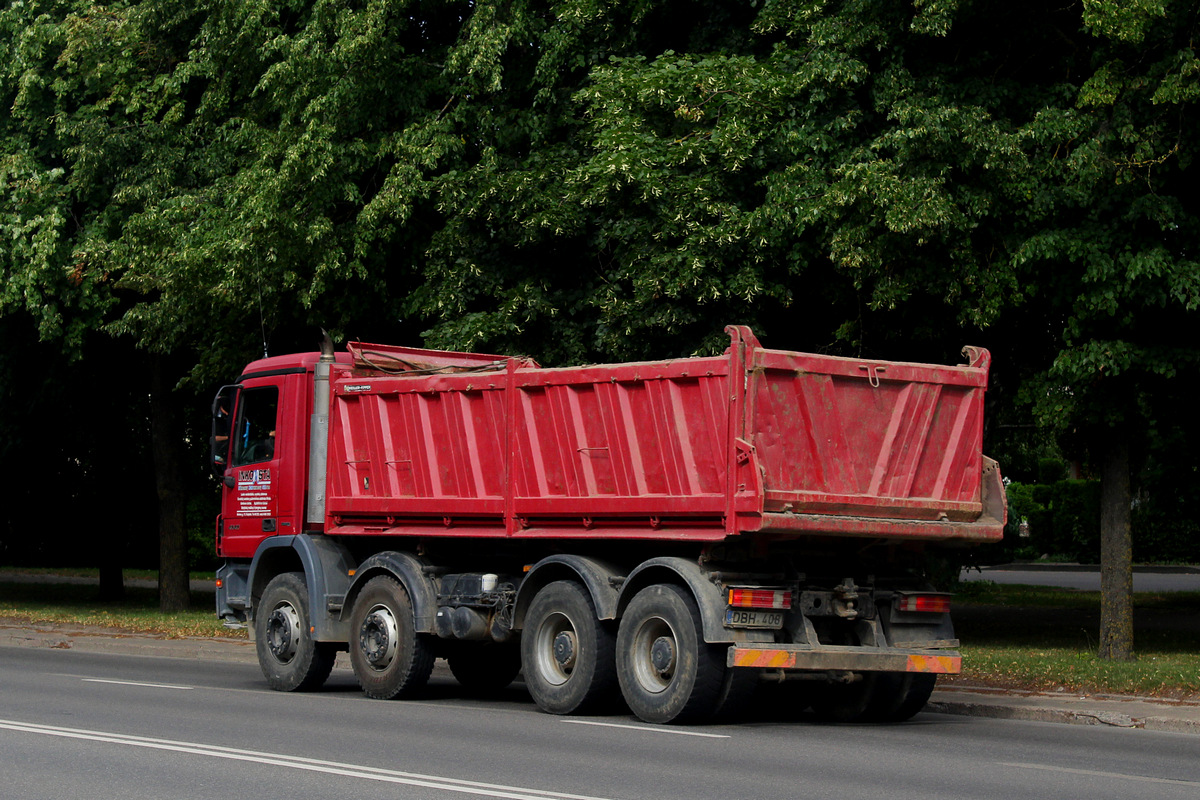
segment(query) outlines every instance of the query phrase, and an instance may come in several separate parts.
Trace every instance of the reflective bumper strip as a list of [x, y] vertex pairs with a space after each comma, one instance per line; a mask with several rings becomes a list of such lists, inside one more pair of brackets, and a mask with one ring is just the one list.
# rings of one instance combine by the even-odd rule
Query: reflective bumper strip
[[877, 672], [903, 672], [945, 674], [957, 674], [961, 672], [961, 657], [958, 653], [940, 654], [918, 653], [907, 651], [845, 647], [831, 648], [750, 648], [734, 646], [730, 648], [726, 665], [733, 667], [811, 670], [839, 670]]
[[908, 660], [908, 666], [905, 671], [910, 672], [944, 674], [959, 674], [961, 670], [961, 656], [919, 655], [909, 655]]

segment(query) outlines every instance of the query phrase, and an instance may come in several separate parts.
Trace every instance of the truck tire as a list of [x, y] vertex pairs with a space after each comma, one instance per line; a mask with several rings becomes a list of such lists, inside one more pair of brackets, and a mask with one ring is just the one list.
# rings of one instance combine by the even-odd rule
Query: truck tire
[[350, 658], [354, 673], [364, 693], [372, 699], [400, 699], [412, 695], [426, 684], [432, 670], [434, 659], [433, 647], [427, 637], [416, 632], [412, 605], [406, 592], [399, 582], [389, 575], [380, 575], [367, 581], [354, 603], [350, 619]]
[[521, 661], [528, 690], [539, 708], [548, 713], [562, 715], [585, 712], [617, 699], [615, 665], [615, 638], [609, 628], [599, 620], [591, 597], [582, 585], [573, 581], [557, 581], [547, 585], [536, 594], [528, 609], [521, 638]]
[[873, 698], [866, 714], [868, 720], [880, 722], [902, 722], [908, 720], [923, 709], [928, 701], [936, 684], [937, 675], [918, 673], [883, 673], [877, 678]]
[[849, 723], [866, 721], [872, 718], [872, 708], [877, 696], [878, 673], [864, 673], [859, 681], [847, 684], [837, 683], [822, 686], [813, 696], [811, 706], [814, 714], [821, 722], [840, 723]]
[[714, 716], [728, 691], [725, 647], [707, 644], [703, 639], [700, 613], [695, 601], [687, 589], [664, 583], [643, 589], [631, 601], [621, 621], [617, 644], [617, 672], [623, 695], [633, 713], [644, 721], [654, 723], [693, 722]]
[[756, 670], [744, 668], [726, 668], [722, 690], [716, 706], [715, 717], [720, 721], [733, 721], [741, 719], [752, 708], [758, 688], [758, 674]]
[[337, 650], [331, 644], [315, 642], [311, 637], [311, 618], [307, 586], [302, 573], [283, 573], [273, 578], [267, 585], [255, 614], [256, 651], [261, 669], [270, 687], [278, 691], [300, 691], [318, 689], [331, 673]]
[[500, 644], [468, 645], [458, 647], [447, 654], [447, 662], [451, 672], [462, 687], [471, 693], [484, 694], [499, 691], [509, 686], [521, 670], [521, 655], [519, 646], [511, 643]]

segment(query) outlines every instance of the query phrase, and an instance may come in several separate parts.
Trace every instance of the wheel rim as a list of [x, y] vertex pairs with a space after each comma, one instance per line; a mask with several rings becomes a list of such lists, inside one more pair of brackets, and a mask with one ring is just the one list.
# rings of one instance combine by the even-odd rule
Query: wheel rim
[[273, 609], [267, 621], [266, 636], [268, 647], [273, 657], [281, 663], [288, 663], [294, 658], [299, 646], [300, 637], [297, 635], [300, 629], [300, 621], [298, 612], [291, 604], [286, 602], [278, 605]]
[[549, 684], [557, 686], [565, 683], [572, 677], [578, 658], [578, 637], [575, 627], [566, 615], [558, 612], [548, 615], [539, 627], [535, 635], [535, 662], [539, 673]]
[[378, 604], [371, 608], [360, 627], [359, 638], [360, 648], [369, 666], [376, 670], [385, 670], [394, 660], [398, 651], [399, 633], [396, 617], [386, 605]]
[[633, 675], [641, 688], [650, 693], [661, 693], [669, 687], [675, 676], [677, 664], [678, 644], [674, 630], [666, 620], [656, 616], [642, 621], [633, 637], [631, 657]]

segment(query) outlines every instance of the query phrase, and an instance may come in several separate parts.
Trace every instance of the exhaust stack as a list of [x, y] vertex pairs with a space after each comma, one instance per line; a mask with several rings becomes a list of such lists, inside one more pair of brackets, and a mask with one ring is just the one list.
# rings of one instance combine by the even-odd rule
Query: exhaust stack
[[315, 367], [313, 393], [313, 410], [310, 420], [309, 464], [308, 479], [308, 497], [305, 520], [308, 525], [323, 525], [325, 516], [325, 497], [328, 445], [329, 412], [331, 399], [331, 387], [330, 383], [331, 367], [335, 360], [333, 343], [327, 332], [322, 331], [323, 339], [321, 346], [321, 355]]

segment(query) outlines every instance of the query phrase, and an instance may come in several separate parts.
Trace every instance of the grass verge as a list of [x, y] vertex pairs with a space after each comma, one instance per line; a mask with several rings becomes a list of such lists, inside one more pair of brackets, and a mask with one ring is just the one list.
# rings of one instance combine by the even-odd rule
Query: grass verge
[[7, 582], [0, 572], [0, 618], [31, 624], [52, 624], [102, 627], [118, 631], [152, 634], [173, 638], [196, 637], [246, 638], [246, 632], [227, 629], [216, 618], [211, 593], [192, 592], [189, 610], [165, 615], [159, 610], [157, 589], [126, 586], [124, 598], [118, 601], [98, 601], [96, 586], [88, 584]]
[[1136, 593], [1134, 599], [1135, 633], [1135, 661], [1113, 662], [1097, 658], [1100, 593], [1021, 585], [1001, 585], [979, 582], [963, 585], [953, 604], [956, 632], [962, 642], [964, 673], [949, 680], [957, 683], [1044, 691], [1125, 694], [1200, 701], [1200, 592]]
[[1094, 652], [1065, 647], [1054, 648], [1048, 647], [1032, 648], [970, 644], [962, 647], [964, 672], [948, 682], [970, 685], [1083, 694], [1118, 694], [1200, 701], [1200, 654], [1169, 653], [1152, 651], [1141, 651], [1134, 662], [1112, 662], [1099, 659]]

